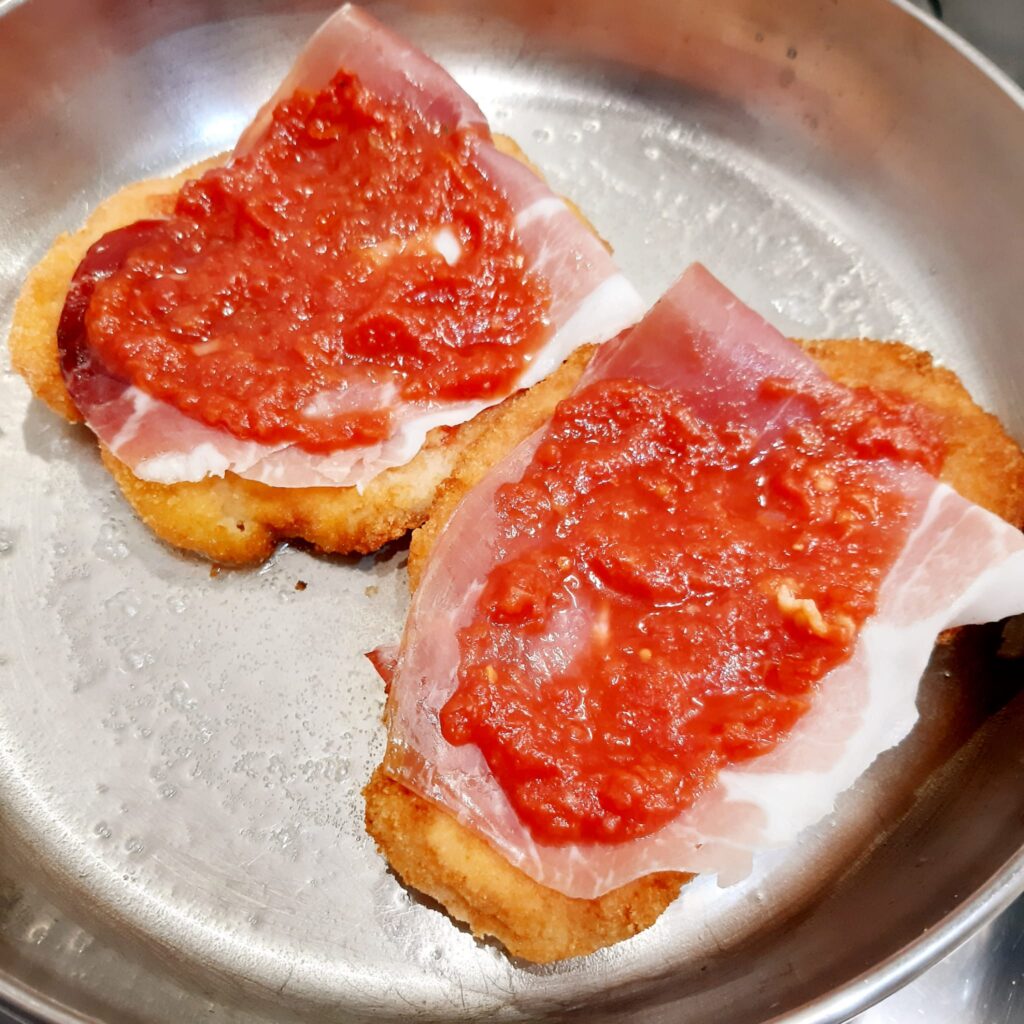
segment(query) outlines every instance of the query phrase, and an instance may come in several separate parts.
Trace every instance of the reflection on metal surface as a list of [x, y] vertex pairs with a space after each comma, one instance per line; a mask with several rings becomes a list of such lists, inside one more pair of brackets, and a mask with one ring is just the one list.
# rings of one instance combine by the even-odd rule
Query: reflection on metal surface
[[943, 0], [943, 20], [951, 28], [965, 37], [1020, 83], [1024, 83], [1024, 13], [1019, 0]]
[[1020, 900], [961, 948], [889, 998], [857, 1018], [856, 1024], [910, 1024], [915, 1021], [930, 1024], [1020, 1024], [1024, 1019], [1024, 900]]
[[[1024, 897], [950, 956], [886, 1000], [856, 1018], [857, 1024], [910, 1024], [915, 1021], [930, 1024], [1020, 1024], [1024, 1019]], [[1024, 13], [1019, 0], [944, 0], [941, 8], [944, 22], [970, 41], [1019, 83], [1024, 86]]]
[[[994, 631], [974, 631], [937, 655], [922, 702], [922, 723], [798, 849], [762, 865], [762, 877], [723, 895], [701, 881], [648, 933], [609, 952], [549, 969], [510, 962], [407, 894], [385, 870], [362, 829], [358, 790], [381, 751], [379, 685], [358, 653], [397, 631], [405, 601], [400, 549], [375, 559], [326, 561], [286, 548], [262, 571], [209, 577], [207, 567], [160, 547], [123, 507], [84, 433], [57, 422], [9, 372], [0, 377], [0, 553], [4, 574], [0, 649], [0, 995], [54, 1019], [273, 1021], [560, 1017], [751, 1024], [784, 1014], [804, 1024], [847, 1018], [943, 953], [1024, 885], [1024, 770], [1018, 737], [1024, 727], [1019, 671], [993, 657]], [[1024, 352], [1016, 345], [1024, 204], [1019, 179], [1024, 114], [969, 61], [886, 0], [826, 6], [812, 0], [680, 4], [672, 0], [597, 0], [589, 4], [425, 2], [380, 5], [380, 12], [449, 64], [503, 131], [517, 138], [560, 189], [578, 199], [650, 299], [692, 258], [702, 259], [783, 328], [806, 335], [902, 336], [947, 358], [988, 405], [1024, 435]], [[125, 0], [32, 0], [4, 14], [0, 39], [0, 312], [4, 317], [25, 269], [53, 238], [119, 185], [228, 147], [239, 124], [269, 91], [327, 4], [289, 0], [197, 0], [141, 5]]]

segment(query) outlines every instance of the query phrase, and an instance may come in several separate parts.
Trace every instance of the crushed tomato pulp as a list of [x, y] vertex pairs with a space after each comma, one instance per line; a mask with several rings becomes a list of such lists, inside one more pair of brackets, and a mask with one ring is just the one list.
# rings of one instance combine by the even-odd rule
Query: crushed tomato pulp
[[544, 340], [549, 299], [546, 282], [527, 270], [508, 203], [476, 163], [480, 131], [447, 131], [398, 102], [386, 102], [369, 93], [354, 76], [341, 72], [318, 94], [299, 91], [276, 107], [269, 131], [253, 150], [183, 186], [170, 217], [123, 256], [119, 267], [97, 283], [84, 319], [89, 345], [107, 371], [212, 426], [266, 444], [293, 443], [313, 452], [378, 442], [390, 434], [388, 407], [400, 399], [426, 404], [507, 394], [531, 354]]
[[[769, 752], [805, 712], [818, 680], [850, 655], [859, 628], [876, 607], [881, 582], [905, 541], [913, 510], [892, 481], [909, 464], [936, 473], [945, 454], [929, 413], [883, 393], [825, 389], [821, 395], [798, 393], [807, 417], [760, 438], [735, 426], [698, 421], [681, 397], [631, 379], [591, 382], [561, 404], [520, 481], [500, 486], [494, 499], [505, 546], [485, 582], [471, 622], [459, 631], [458, 686], [441, 713], [442, 733], [451, 744], [475, 743], [523, 822], [540, 842], [617, 842], [650, 833], [690, 806], [723, 767]], [[764, 401], [783, 403], [796, 392], [785, 380], [767, 380], [761, 388]]]

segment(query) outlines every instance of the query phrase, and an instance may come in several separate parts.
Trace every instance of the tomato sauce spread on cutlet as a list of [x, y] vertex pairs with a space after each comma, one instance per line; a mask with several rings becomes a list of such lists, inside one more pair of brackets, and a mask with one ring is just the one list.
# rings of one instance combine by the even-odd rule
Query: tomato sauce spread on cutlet
[[560, 404], [521, 479], [500, 486], [493, 499], [506, 554], [486, 575], [471, 621], [459, 631], [458, 686], [441, 711], [441, 731], [450, 744], [476, 744], [518, 815], [538, 842], [621, 842], [651, 833], [693, 804], [723, 768], [765, 753], [778, 744], [807, 709], [818, 680], [851, 654], [858, 630], [876, 608], [881, 583], [905, 543], [915, 506], [891, 479], [893, 468], [913, 466], [937, 473], [944, 453], [936, 425], [924, 410], [888, 394], [766, 379], [757, 403], [786, 409], [786, 423], [765, 435], [724, 414], [703, 420], [677, 392], [622, 378], [592, 381]]
[[84, 316], [88, 345], [105, 372], [173, 405], [192, 418], [245, 439], [321, 452], [377, 442], [390, 435], [389, 402], [455, 402], [506, 394], [546, 334], [547, 283], [527, 268], [507, 201], [476, 161], [476, 146], [486, 127], [444, 128], [399, 101], [379, 99], [349, 73], [340, 73], [321, 92], [298, 91], [275, 107], [270, 128], [254, 148], [182, 187], [171, 216], [132, 247], [119, 247], [120, 265], [97, 276]]

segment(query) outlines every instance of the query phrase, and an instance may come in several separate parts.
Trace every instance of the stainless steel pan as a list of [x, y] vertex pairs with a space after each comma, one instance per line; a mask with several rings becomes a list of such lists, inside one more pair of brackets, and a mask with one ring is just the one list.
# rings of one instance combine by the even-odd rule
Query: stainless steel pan
[[[845, 1018], [910, 978], [969, 934], [1024, 887], [1024, 712], [1021, 661], [998, 653], [999, 628], [972, 631], [938, 653], [922, 691], [920, 728], [844, 798], [834, 819], [727, 893], [698, 881], [649, 933], [596, 956], [544, 969], [512, 962], [400, 888], [362, 833], [359, 789], [381, 751], [380, 688], [359, 653], [398, 632], [405, 603], [401, 548], [358, 562], [285, 549], [263, 570], [210, 576], [207, 566], [164, 549], [127, 513], [84, 430], [63, 426], [8, 372], [0, 380], [0, 996], [53, 1021], [299, 1021], [523, 1019], [830, 1022]], [[375, 9], [444, 62], [483, 105], [496, 129], [515, 136], [560, 189], [580, 202], [651, 300], [690, 259], [701, 259], [784, 329], [806, 336], [900, 337], [944, 357], [1018, 436], [1023, 436], [1024, 118], [1021, 95], [978, 56], [923, 22], [907, 5], [879, 0], [593, 0], [585, 5], [538, 0], [425, 0]], [[34, 0], [0, 5], [0, 315], [7, 316], [25, 270], [53, 239], [119, 185], [227, 148], [325, 10], [323, 3], [243, 0]]]

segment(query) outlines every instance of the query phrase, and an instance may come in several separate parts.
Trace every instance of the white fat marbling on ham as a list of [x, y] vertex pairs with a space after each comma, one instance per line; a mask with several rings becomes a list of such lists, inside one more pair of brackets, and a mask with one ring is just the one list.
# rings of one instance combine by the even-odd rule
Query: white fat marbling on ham
[[[644, 311], [639, 295], [616, 268], [606, 250], [559, 198], [524, 164], [499, 152], [491, 143], [486, 121], [476, 104], [441, 67], [358, 8], [347, 4], [326, 21], [310, 40], [286, 78], [240, 138], [232, 156], [246, 154], [263, 137], [275, 106], [299, 89], [319, 90], [341, 69], [355, 73], [365, 85], [386, 100], [401, 100], [426, 117], [448, 128], [474, 131], [477, 156], [492, 183], [508, 197], [530, 269], [547, 279], [554, 300], [548, 314], [550, 336], [525, 364], [513, 390], [532, 386], [557, 368], [578, 346], [605, 342], [636, 322]], [[116, 455], [140, 478], [167, 484], [232, 473], [278, 487], [353, 486], [361, 489], [384, 470], [407, 463], [419, 452], [429, 431], [439, 426], [458, 426], [505, 396], [454, 403], [413, 403], [400, 401], [393, 390], [380, 394], [377, 407], [391, 410], [392, 434], [381, 444], [314, 454], [292, 445], [261, 445], [191, 419], [172, 406], [126, 386], [125, 394], [104, 406], [81, 409], [89, 425]], [[315, 397], [304, 413], [315, 417], [328, 407], [337, 412], [347, 401], [355, 408], [367, 408], [366, 399], [332, 393]], [[462, 253], [460, 243], [449, 227], [440, 224], [431, 241], [447, 263], [454, 265]]]
[[[770, 754], [721, 772], [717, 784], [659, 832], [623, 844], [546, 846], [535, 842], [512, 809], [476, 746], [450, 746], [441, 735], [437, 715], [455, 688], [458, 659], [457, 631], [471, 620], [477, 595], [503, 541], [492, 501], [498, 486], [521, 477], [541, 438], [540, 431], [512, 452], [463, 500], [438, 542], [416, 595], [391, 680], [389, 769], [413, 788], [450, 811], [536, 881], [574, 897], [591, 898], [653, 871], [670, 870], [715, 874], [723, 885], [745, 877], [757, 852], [786, 845], [832, 810], [836, 800], [885, 750], [900, 742], [916, 724], [916, 692], [939, 632], [952, 626], [993, 620], [1024, 611], [1024, 535], [923, 473], [899, 468], [892, 476], [916, 510], [915, 525], [882, 587], [877, 612], [864, 626], [849, 660], [823, 678], [811, 709]], [[684, 393], [700, 417], [738, 419], [768, 435], [787, 420], [802, 415], [798, 399], [784, 403], [758, 398], [758, 384], [769, 375], [835, 388], [804, 353], [736, 299], [701, 267], [692, 267], [633, 332], [601, 350], [583, 380], [630, 376]]]
[[229, 469], [238, 472], [258, 463], [271, 449], [266, 446], [242, 440], [187, 417], [172, 405], [152, 398], [137, 388], [128, 385], [114, 401], [91, 407], [88, 421], [91, 428], [123, 462], [129, 465], [140, 479], [161, 483], [194, 482], [211, 475], [219, 476]]
[[327, 419], [349, 411], [366, 409], [370, 410], [390, 406], [398, 399], [398, 387], [392, 382], [380, 383], [368, 380], [364, 381], [352, 380], [337, 388], [319, 392], [301, 409], [301, 416], [306, 419]]

